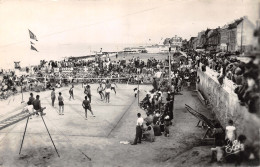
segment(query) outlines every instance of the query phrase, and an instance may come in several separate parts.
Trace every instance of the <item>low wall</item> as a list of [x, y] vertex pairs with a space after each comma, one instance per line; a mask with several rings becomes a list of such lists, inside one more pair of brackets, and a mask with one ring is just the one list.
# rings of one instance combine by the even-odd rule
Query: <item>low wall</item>
[[248, 112], [248, 108], [239, 104], [238, 96], [234, 92], [235, 86], [233, 82], [225, 78], [222, 85], [220, 85], [217, 79], [218, 73], [207, 67], [205, 72], [201, 71], [201, 67], [198, 71], [198, 75], [200, 78], [200, 82], [198, 86], [199, 90], [209, 103], [211, 107], [212, 111], [215, 116], [220, 122], [223, 127], [226, 126], [229, 119], [233, 120], [237, 129], [238, 135], [243, 134], [247, 136], [247, 144], [255, 144], [260, 141], [260, 118], [255, 114]]

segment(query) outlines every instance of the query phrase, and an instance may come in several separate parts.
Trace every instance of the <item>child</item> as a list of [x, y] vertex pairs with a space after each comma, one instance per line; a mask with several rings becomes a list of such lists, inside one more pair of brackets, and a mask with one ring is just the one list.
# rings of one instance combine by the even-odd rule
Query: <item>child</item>
[[228, 126], [226, 126], [226, 134], [225, 136], [226, 144], [230, 144], [228, 145], [232, 146], [232, 142], [236, 139], [236, 127], [233, 125], [233, 121], [231, 120], [228, 121]]

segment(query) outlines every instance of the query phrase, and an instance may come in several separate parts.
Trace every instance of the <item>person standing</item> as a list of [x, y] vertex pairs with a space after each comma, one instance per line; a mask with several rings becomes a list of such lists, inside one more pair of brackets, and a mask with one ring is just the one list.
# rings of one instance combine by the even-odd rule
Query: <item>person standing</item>
[[85, 100], [83, 101], [82, 105], [85, 110], [85, 118], [87, 121], [87, 110], [89, 110], [94, 118], [96, 116], [94, 115], [92, 110], [91, 107], [90, 102], [87, 100], [88, 96], [85, 96]]
[[200, 77], [198, 76], [197, 75], [196, 82], [196, 91], [198, 91], [200, 81]]
[[70, 94], [69, 100], [71, 100], [71, 98], [74, 100], [73, 90], [74, 86], [73, 84], [69, 91], [69, 95]]
[[[169, 114], [170, 120], [171, 121], [172, 121], [174, 117], [173, 112], [174, 104], [174, 100], [173, 96], [175, 95], [169, 95], [169, 98], [168, 96], [166, 106]], [[172, 125], [172, 122], [171, 123]]]
[[82, 88], [84, 88], [84, 90], [85, 90], [88, 84], [86, 80], [84, 80], [84, 82], [82, 84]]
[[89, 103], [91, 103], [91, 92], [90, 85], [87, 85], [86, 89], [86, 93], [89, 99]]
[[103, 100], [102, 97], [104, 98], [104, 94], [103, 91], [104, 89], [101, 82], [98, 88], [97, 87], [97, 92], [98, 92], [101, 98], [101, 100]]
[[114, 82], [112, 82], [111, 87], [111, 92], [113, 89], [116, 95], [116, 91], [115, 87], [117, 87], [116, 83]]
[[236, 138], [236, 126], [235, 128], [233, 120], [229, 120], [228, 123], [228, 124], [225, 129], [225, 138], [226, 144], [230, 145], [231, 147], [233, 143], [233, 142]]
[[51, 93], [52, 106], [54, 107], [54, 103], [56, 98], [55, 91], [54, 87], [53, 90]]
[[138, 89], [136, 88], [134, 88], [134, 93], [135, 99], [137, 97]]
[[[215, 139], [215, 146], [216, 146], [215, 148], [211, 148], [212, 152], [211, 159], [210, 163], [214, 162], [216, 159], [219, 163], [222, 160], [223, 156], [223, 150], [222, 148], [224, 144], [224, 135], [222, 134], [225, 134], [223, 129], [221, 127], [220, 123], [216, 123], [214, 128], [213, 131], [213, 135]], [[220, 156], [217, 156], [218, 155]]]
[[59, 115], [64, 115], [64, 101], [63, 103], [64, 100], [62, 96], [62, 94], [63, 93], [59, 92], [58, 100], [59, 104]]
[[171, 123], [169, 113], [166, 111], [164, 119], [164, 126], [165, 124], [164, 128], [165, 132], [165, 137], [169, 137], [169, 131], [170, 121]]
[[137, 143], [141, 143], [142, 134], [142, 130], [144, 119], [142, 118], [140, 113], [138, 113], [137, 116], [138, 117], [136, 125], [136, 135], [134, 141], [131, 145], [136, 145]]
[[157, 82], [155, 76], [153, 79], [153, 83], [152, 83], [154, 90], [157, 90], [158, 88]]
[[110, 103], [109, 102], [110, 98], [111, 86], [111, 82], [110, 84], [108, 79], [106, 82], [105, 89], [105, 96], [106, 102]]

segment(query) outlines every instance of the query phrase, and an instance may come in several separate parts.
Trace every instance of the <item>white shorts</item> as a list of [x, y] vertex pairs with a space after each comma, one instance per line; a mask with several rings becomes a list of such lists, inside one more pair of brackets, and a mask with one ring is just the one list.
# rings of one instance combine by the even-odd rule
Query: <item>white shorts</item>
[[27, 112], [31, 113], [30, 114], [34, 112], [33, 105], [28, 105], [24, 107], [23, 110], [23, 111]]
[[106, 93], [110, 93], [111, 91], [111, 87], [110, 89], [106, 89], [105, 91]]

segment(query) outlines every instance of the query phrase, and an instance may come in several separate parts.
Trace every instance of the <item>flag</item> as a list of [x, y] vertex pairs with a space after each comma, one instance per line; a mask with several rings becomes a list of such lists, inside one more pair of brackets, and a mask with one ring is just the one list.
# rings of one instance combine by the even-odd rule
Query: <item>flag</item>
[[36, 36], [28, 29], [29, 31], [30, 38], [35, 40], [38, 41]]
[[34, 43], [30, 41], [31, 44], [34, 45], [36, 45]]
[[38, 52], [38, 51], [35, 47], [31, 45], [31, 50], [34, 50]]

